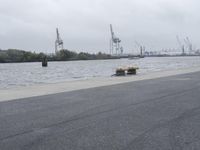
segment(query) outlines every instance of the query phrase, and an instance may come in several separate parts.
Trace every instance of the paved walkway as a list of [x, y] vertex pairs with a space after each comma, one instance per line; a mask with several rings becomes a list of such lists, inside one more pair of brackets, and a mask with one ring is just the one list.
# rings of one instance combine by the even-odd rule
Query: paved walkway
[[36, 97], [10, 101], [0, 102], [0, 149], [3, 150], [93, 150], [154, 150], [156, 149], [165, 150], [171, 149], [176, 150], [182, 150], [199, 149], [200, 143], [200, 72], [161, 78], [127, 83], [116, 85], [100, 87], [95, 88]]

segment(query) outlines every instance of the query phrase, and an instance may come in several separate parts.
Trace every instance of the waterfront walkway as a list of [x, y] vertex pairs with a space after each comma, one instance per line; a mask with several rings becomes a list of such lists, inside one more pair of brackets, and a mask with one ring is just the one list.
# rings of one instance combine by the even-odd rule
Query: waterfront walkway
[[183, 149], [199, 149], [200, 145], [200, 72], [148, 80], [126, 83], [115, 85], [99, 87], [88, 89], [35, 97], [9, 101], [0, 102], [0, 150], [6, 150], [84, 150], [151, 150], [160, 149], [164, 150], [172, 149], [176, 150]]

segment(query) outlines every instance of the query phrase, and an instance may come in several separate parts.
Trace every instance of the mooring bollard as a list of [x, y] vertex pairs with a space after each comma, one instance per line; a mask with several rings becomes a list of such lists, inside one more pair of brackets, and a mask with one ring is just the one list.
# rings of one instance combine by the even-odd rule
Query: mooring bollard
[[140, 68], [135, 67], [129, 67], [127, 70], [127, 74], [130, 75], [136, 75], [137, 68], [138, 69]]
[[47, 67], [48, 65], [48, 61], [46, 55], [42, 60], [42, 67]]
[[123, 68], [120, 68], [116, 69], [116, 76], [125, 76], [125, 70]]
[[136, 73], [139, 68], [137, 67], [125, 67], [123, 68], [122, 66], [121, 68], [117, 68], [116, 70], [116, 74], [114, 75], [119, 76], [125, 76], [126, 74], [129, 75], [136, 75]]

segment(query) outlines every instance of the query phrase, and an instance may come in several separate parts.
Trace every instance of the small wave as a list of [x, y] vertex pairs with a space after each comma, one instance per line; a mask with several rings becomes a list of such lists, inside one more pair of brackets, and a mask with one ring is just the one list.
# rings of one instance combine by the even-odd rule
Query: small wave
[[77, 77], [72, 77], [73, 79], [77, 79], [84, 78], [84, 77], [79, 76]]

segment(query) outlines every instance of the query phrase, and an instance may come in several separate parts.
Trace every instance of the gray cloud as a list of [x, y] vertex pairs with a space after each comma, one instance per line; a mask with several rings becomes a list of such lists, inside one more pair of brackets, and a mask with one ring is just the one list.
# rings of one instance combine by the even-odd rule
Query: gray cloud
[[1, 30], [0, 35], [0, 48], [4, 49], [11, 48], [15, 48], [38, 51], [50, 52], [54, 52], [55, 28], [59, 27], [61, 35], [64, 41], [65, 48], [72, 50], [94, 52], [100, 51], [109, 52], [109, 41], [110, 37], [109, 24], [112, 23], [116, 33], [121, 39], [126, 52], [130, 52], [135, 48], [134, 41], [136, 40], [145, 45], [150, 50], [156, 50], [164, 48], [177, 48], [176, 35], [180, 35], [180, 37], [189, 36], [196, 46], [198, 47], [199, 39], [198, 29], [200, 21], [198, 10], [199, 12], [200, 2], [196, 0], [143, 0], [74, 0], [22, 0], [0, 0], [0, 26]]

